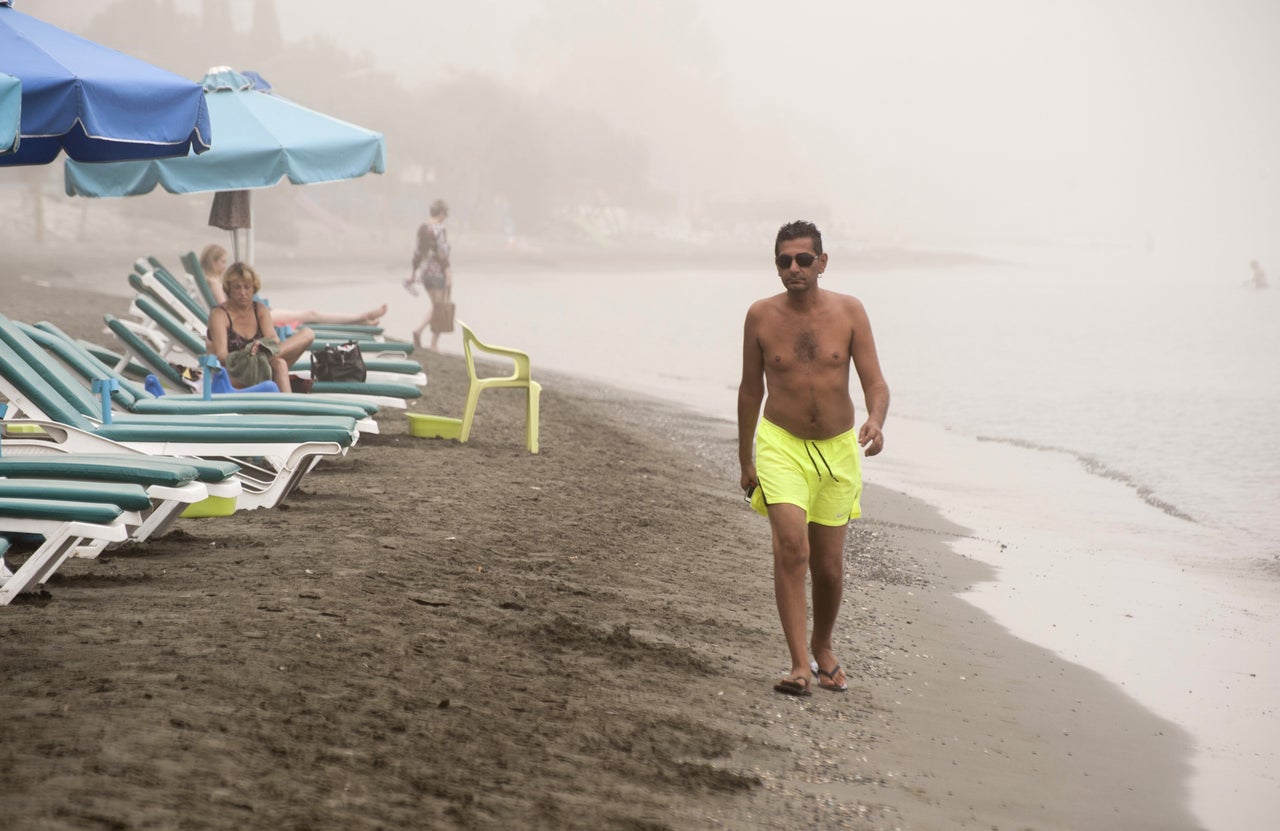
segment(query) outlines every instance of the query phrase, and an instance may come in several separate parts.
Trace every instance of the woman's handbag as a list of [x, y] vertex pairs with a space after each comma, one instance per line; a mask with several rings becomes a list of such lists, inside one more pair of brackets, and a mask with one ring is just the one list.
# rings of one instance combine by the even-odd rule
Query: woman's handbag
[[311, 375], [314, 380], [336, 382], [365, 382], [367, 374], [359, 345], [355, 340], [336, 345], [330, 345], [312, 352]]
[[430, 326], [433, 333], [449, 333], [454, 331], [455, 305], [451, 300], [451, 289], [447, 288], [443, 300], [433, 305]]

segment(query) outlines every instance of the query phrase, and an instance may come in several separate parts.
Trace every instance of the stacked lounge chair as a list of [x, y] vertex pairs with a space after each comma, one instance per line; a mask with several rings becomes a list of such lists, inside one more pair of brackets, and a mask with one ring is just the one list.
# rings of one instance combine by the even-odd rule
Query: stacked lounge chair
[[[103, 315], [107, 326], [124, 348], [124, 354], [116, 356], [115, 369], [122, 370], [136, 361], [176, 390], [186, 388], [186, 382], [176, 364], [197, 367], [205, 350], [204, 336], [196, 334], [193, 324], [184, 323], [177, 315], [174, 308], [184, 305], [149, 287], [137, 274], [129, 277], [137, 292], [131, 308], [147, 322], [122, 320], [110, 315]], [[417, 362], [391, 358], [370, 358], [365, 361], [373, 375], [365, 382], [313, 382], [312, 393], [348, 397], [357, 396], [383, 407], [405, 409], [408, 401], [422, 396], [419, 384], [426, 380]], [[101, 359], [110, 360], [110, 354], [99, 349], [93, 352]], [[298, 368], [299, 373], [310, 371], [308, 366]]]
[[[0, 584], [0, 605], [44, 583], [69, 556], [96, 556], [107, 547], [146, 540], [166, 530], [179, 518], [278, 505], [319, 460], [348, 452], [362, 432], [378, 432], [372, 416], [380, 406], [404, 407], [427, 381], [420, 365], [406, 357], [412, 345], [387, 341], [379, 327], [356, 325], [315, 327], [318, 346], [355, 339], [361, 344], [372, 383], [350, 386], [315, 384], [340, 394], [268, 395], [237, 392], [214, 396], [185, 394], [188, 384], [169, 361], [192, 366], [203, 354], [209, 295], [188, 290], [153, 258], [130, 276], [137, 295], [131, 311], [140, 319], [110, 326], [127, 346], [123, 355], [69, 337], [50, 322], [30, 325], [0, 316]], [[10, 569], [2, 556], [16, 538], [35, 540], [21, 565]], [[178, 392], [156, 396], [138, 381], [153, 373]], [[310, 369], [305, 359], [293, 368], [304, 375]]]
[[240, 501], [242, 507], [272, 507], [285, 498], [303, 476], [321, 457], [344, 454], [358, 439], [355, 418], [326, 416], [218, 415], [154, 415], [123, 413], [108, 420], [91, 416], [94, 406], [102, 407], [63, 367], [52, 361], [8, 319], [0, 316], [0, 390], [28, 426], [41, 432], [27, 434], [53, 448], [92, 453], [142, 452], [235, 462], [244, 491]]

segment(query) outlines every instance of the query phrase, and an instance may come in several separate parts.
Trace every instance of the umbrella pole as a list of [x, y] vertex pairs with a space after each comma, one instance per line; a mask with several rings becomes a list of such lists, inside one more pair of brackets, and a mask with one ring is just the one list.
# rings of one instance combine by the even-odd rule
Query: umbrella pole
[[252, 195], [252, 190], [247, 191], [248, 215], [248, 224], [245, 230], [247, 262], [251, 265], [253, 264], [254, 256], [253, 200]]

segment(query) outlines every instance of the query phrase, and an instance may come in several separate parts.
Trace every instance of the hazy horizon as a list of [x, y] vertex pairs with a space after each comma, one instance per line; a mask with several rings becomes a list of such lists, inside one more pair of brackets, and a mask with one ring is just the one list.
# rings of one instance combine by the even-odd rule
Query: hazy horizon
[[[597, 114], [646, 143], [658, 182], [696, 205], [755, 200], [811, 209], [866, 237], [964, 242], [1091, 241], [1161, 248], [1194, 245], [1232, 257], [1280, 260], [1280, 200], [1272, 140], [1280, 131], [1280, 103], [1265, 87], [1280, 71], [1272, 34], [1280, 30], [1280, 7], [1256, 0], [1206, 4], [1134, 0], [1049, 7], [997, 0], [958, 5], [935, 0], [892, 4], [809, 0], [779, 13], [775, 4], [719, 0], [594, 3], [587, 0], [351, 5], [337, 0], [278, 0], [276, 5], [286, 42], [325, 37], [413, 85], [468, 72], [483, 73]], [[19, 3], [20, 11], [78, 29], [111, 1], [86, 0], [69, 9], [58, 4]], [[253, 1], [229, 2], [238, 27], [248, 27]], [[172, 0], [178, 9], [199, 14], [201, 0]]]

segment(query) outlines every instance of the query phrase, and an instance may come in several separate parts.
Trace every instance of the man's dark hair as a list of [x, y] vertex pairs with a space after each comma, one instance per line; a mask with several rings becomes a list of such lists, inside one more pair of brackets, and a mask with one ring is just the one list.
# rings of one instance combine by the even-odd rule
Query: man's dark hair
[[823, 254], [821, 233], [813, 223], [805, 220], [796, 220], [784, 225], [779, 229], [775, 242], [775, 258], [778, 254], [782, 243], [788, 240], [804, 238], [812, 238], [814, 242], [814, 254]]

